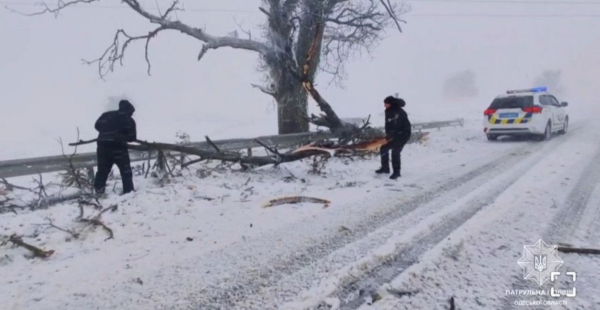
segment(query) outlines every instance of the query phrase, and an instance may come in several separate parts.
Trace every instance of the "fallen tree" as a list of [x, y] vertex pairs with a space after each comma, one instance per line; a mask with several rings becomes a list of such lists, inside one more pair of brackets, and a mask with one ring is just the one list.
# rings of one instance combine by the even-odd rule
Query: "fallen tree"
[[[128, 149], [142, 151], [157, 151], [160, 157], [164, 158], [164, 152], [177, 152], [200, 157], [187, 163], [182, 163], [182, 168], [205, 160], [218, 160], [238, 163], [244, 167], [258, 167], [268, 165], [278, 165], [282, 163], [291, 162], [318, 155], [329, 156], [348, 156], [376, 152], [380, 147], [388, 142], [385, 137], [385, 133], [380, 129], [370, 127], [370, 117], [366, 118], [361, 126], [343, 121], [336, 113], [329, 103], [323, 98], [314, 86], [310, 69], [314, 65], [315, 59], [318, 55], [318, 45], [322, 38], [324, 24], [318, 23], [315, 28], [312, 42], [304, 65], [300, 67], [303, 71], [299, 72], [290, 66], [289, 70], [302, 84], [305, 90], [314, 100], [322, 112], [320, 116], [311, 115], [309, 121], [315, 125], [328, 128], [336, 136], [336, 141], [314, 141], [309, 144], [285, 153], [281, 153], [277, 150], [268, 146], [260, 141], [254, 140], [268, 151], [266, 156], [243, 155], [238, 152], [228, 152], [220, 150], [207, 136], [206, 141], [213, 147], [214, 151], [203, 150], [186, 145], [151, 142], [138, 140], [133, 143], [128, 144]], [[80, 141], [68, 145], [73, 146], [95, 142], [96, 140]], [[428, 134], [418, 133], [418, 139]]]

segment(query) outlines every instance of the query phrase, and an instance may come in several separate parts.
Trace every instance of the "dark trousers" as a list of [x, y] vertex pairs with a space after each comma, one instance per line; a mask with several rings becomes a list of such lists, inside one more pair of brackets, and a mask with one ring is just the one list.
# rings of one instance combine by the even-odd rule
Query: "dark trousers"
[[384, 145], [380, 148], [381, 162], [381, 167], [385, 169], [389, 170], [389, 154], [391, 150], [391, 157], [393, 172], [399, 173], [401, 168], [401, 162], [400, 155], [402, 150], [404, 146], [409, 140], [411, 136], [411, 132], [407, 133], [404, 133], [393, 137], [391, 141]]
[[114, 144], [100, 144], [99, 142], [97, 149], [98, 170], [95, 179], [94, 186], [97, 193], [101, 193], [105, 192], [106, 182], [114, 164], [116, 164], [119, 169], [122, 178], [123, 188], [123, 193], [128, 193], [134, 190], [134, 187], [132, 177], [133, 177], [128, 150], [126, 146]]

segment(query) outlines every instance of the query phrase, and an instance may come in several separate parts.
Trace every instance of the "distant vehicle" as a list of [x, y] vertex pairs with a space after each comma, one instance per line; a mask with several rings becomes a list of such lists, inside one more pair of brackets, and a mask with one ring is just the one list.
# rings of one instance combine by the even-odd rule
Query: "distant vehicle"
[[567, 132], [569, 119], [566, 109], [569, 103], [565, 102], [559, 103], [555, 96], [548, 92], [546, 87], [536, 87], [536, 88], [517, 90], [510, 90], [505, 94], [500, 95], [495, 98], [490, 105], [484, 112], [484, 132], [490, 141], [496, 140], [500, 136], [526, 136], [533, 137], [540, 141], [546, 140], [550, 139], [553, 133], [564, 134]]

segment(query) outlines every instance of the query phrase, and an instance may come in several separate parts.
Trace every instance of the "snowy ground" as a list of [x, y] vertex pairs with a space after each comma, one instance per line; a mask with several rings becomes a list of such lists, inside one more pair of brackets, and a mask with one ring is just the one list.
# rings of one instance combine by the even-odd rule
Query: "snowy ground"
[[[124, 196], [111, 194], [102, 205], [118, 204], [118, 210], [102, 215], [103, 222], [113, 230], [116, 238], [108, 240], [105, 230], [75, 222], [80, 211], [75, 204], [65, 204], [27, 214], [0, 214], [0, 235], [23, 234], [23, 240], [55, 253], [47, 259], [26, 259], [26, 249], [0, 246], [0, 299], [7, 309], [330, 309], [448, 309], [448, 299], [454, 295], [458, 309], [514, 309], [513, 298], [504, 292], [525, 285], [518, 262], [525, 244], [534, 244], [540, 237], [549, 243], [561, 242], [599, 248], [600, 199], [598, 142], [600, 126], [586, 121], [573, 122], [571, 132], [547, 142], [509, 141], [490, 143], [482, 135], [479, 120], [466, 122], [465, 127], [434, 130], [426, 143], [408, 145], [403, 153], [402, 179], [395, 182], [373, 174], [378, 159], [349, 161], [338, 159], [329, 161], [322, 175], [309, 174], [310, 160], [245, 173], [219, 170], [199, 174], [193, 171], [162, 187], [150, 179], [136, 178], [137, 193]], [[598, 257], [563, 254], [564, 270], [578, 271], [578, 297], [568, 300], [568, 309], [594, 309], [600, 302], [593, 289], [600, 284], [600, 279], [590, 266], [598, 266]], [[327, 208], [317, 204], [282, 205], [270, 208], [261, 207], [271, 198], [303, 194], [333, 201]], [[78, 239], [52, 227], [38, 226], [50, 220], [59, 227], [83, 231]], [[377, 292], [381, 299], [369, 306], [367, 292]], [[389, 289], [414, 292], [411, 296], [396, 297]], [[86, 206], [86, 217], [98, 212]]]

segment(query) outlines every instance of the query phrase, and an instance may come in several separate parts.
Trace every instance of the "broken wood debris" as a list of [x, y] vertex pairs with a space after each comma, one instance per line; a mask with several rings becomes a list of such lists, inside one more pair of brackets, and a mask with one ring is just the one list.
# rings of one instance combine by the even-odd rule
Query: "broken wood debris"
[[64, 232], [70, 234], [74, 239], [78, 239], [80, 236], [80, 234], [72, 230], [66, 229], [65, 229], [54, 224], [54, 223], [50, 218], [46, 217], [46, 219], [48, 222], [49, 223], [39, 224], [35, 224], [33, 225], [42, 226], [48, 226]]
[[102, 215], [103, 214], [108, 211], [114, 212], [118, 209], [118, 205], [114, 204], [106, 208], [101, 211], [95, 216], [92, 218], [83, 218], [83, 210], [80, 205], [81, 214], [78, 220], [83, 223], [87, 223], [91, 225], [98, 226], [102, 227], [108, 234], [109, 236], [104, 240], [106, 241], [114, 238], [114, 233], [111, 228], [104, 224], [100, 219]]
[[16, 245], [24, 248], [32, 252], [33, 256], [39, 258], [47, 258], [51, 256], [56, 251], [52, 250], [47, 250], [49, 251], [44, 250], [32, 245], [25, 242], [19, 237], [16, 235], [11, 235], [9, 239], [9, 241]]
[[323, 208], [327, 208], [331, 202], [331, 201], [323, 199], [311, 197], [303, 196], [293, 196], [291, 197], [285, 197], [273, 199], [263, 206], [263, 208], [266, 208], [286, 204], [295, 204], [307, 202], [312, 203], [319, 203], [324, 204]]
[[412, 296], [418, 293], [418, 291], [403, 291], [391, 288], [386, 290], [388, 291], [387, 292], [394, 296], [398, 298], [402, 298], [404, 296]]
[[568, 247], [560, 246], [556, 248], [558, 251], [566, 253], [588, 254], [596, 255], [600, 255], [600, 249], [582, 248]]
[[95, 226], [100, 226], [105, 230], [106, 230], [109, 236], [104, 240], [106, 241], [114, 238], [114, 234], [112, 230], [101, 221], [97, 218], [93, 218], [89, 219], [85, 218], [82, 218], [78, 220], [81, 222], [91, 224]]

